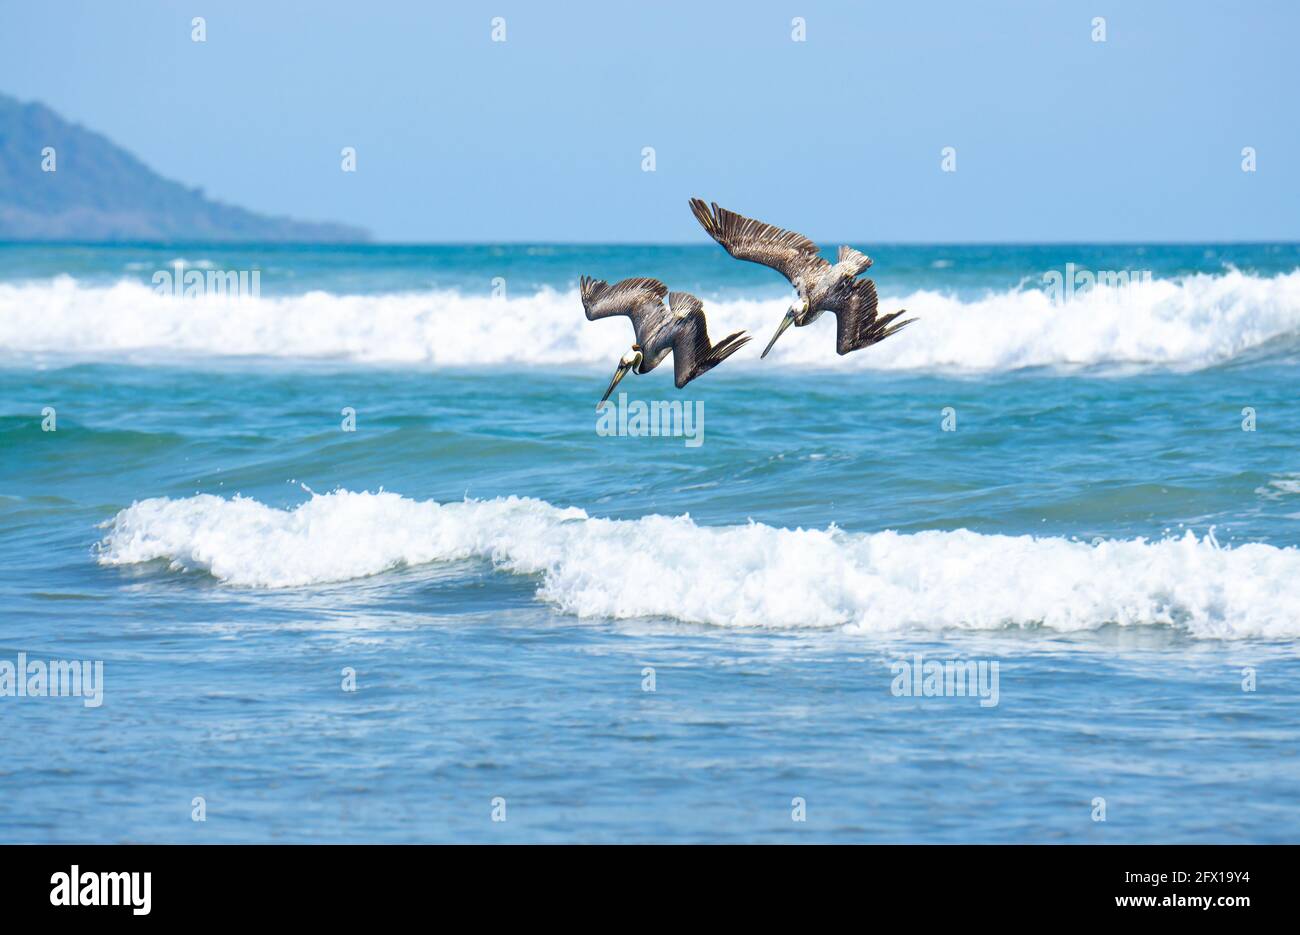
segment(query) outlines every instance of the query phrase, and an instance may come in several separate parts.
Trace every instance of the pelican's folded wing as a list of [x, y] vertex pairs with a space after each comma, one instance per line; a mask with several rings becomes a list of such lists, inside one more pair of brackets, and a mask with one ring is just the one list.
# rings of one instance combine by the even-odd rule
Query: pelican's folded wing
[[751, 340], [745, 332], [736, 332], [714, 345], [709, 341], [706, 318], [701, 302], [690, 293], [670, 293], [670, 307], [675, 317], [672, 339], [675, 385], [679, 388], [716, 366]]
[[837, 316], [837, 353], [843, 355], [883, 340], [916, 319], [911, 319], [895, 324], [895, 319], [904, 314], [903, 310], [882, 316], [878, 315], [878, 299], [874, 281], [870, 279], [860, 279], [853, 282], [852, 289], [845, 293], [843, 299], [826, 307]]
[[690, 293], [673, 291], [669, 294], [668, 298], [670, 310], [677, 319], [684, 319], [698, 312], [702, 316], [703, 308], [702, 303], [697, 297]]
[[793, 283], [807, 274], [830, 265], [820, 255], [816, 244], [799, 233], [782, 229], [726, 210], [713, 203], [711, 208], [700, 199], [690, 199], [690, 208], [706, 232], [735, 258], [758, 263], [777, 270]]

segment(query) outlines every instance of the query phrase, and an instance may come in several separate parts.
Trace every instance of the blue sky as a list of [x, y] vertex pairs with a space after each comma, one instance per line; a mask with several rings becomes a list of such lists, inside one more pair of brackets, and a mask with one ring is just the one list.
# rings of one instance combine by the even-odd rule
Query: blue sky
[[[684, 203], [693, 194], [822, 238], [861, 242], [1268, 240], [1300, 239], [1300, 132], [1294, 95], [1300, 87], [1300, 5], [1286, 2], [817, 2], [790, 0], [734, 3], [340, 2], [0, 2], [0, 91], [41, 101], [125, 146], [162, 174], [252, 209], [361, 224], [386, 241], [697, 241], [701, 236]], [[339, 170], [343, 146], [357, 147], [358, 172]], [[207, 42], [192, 43], [190, 20], [206, 17]], [[1244, 146], [1257, 150], [1258, 172], [1240, 171]], [[491, 42], [492, 17], [505, 17], [507, 42]], [[957, 172], [941, 172], [941, 150], [957, 150]], [[656, 149], [656, 172], [641, 171], [644, 146]], [[806, 20], [806, 42], [791, 41], [793, 17]], [[1106, 42], [1091, 41], [1096, 16], [1106, 17]]]

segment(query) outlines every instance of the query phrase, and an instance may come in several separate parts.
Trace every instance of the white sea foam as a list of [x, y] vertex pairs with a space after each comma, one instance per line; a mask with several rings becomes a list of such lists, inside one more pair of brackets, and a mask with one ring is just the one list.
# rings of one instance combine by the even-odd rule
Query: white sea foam
[[[8, 352], [95, 358], [158, 358], [226, 355], [335, 360], [421, 366], [474, 366], [492, 364], [607, 365], [630, 345], [631, 333], [625, 320], [587, 322], [575, 291], [545, 291], [506, 300], [447, 291], [354, 296], [317, 292], [282, 297], [166, 297], [135, 281], [92, 287], [63, 276], [49, 282], [0, 285], [0, 348]], [[881, 345], [840, 358], [833, 353], [835, 319], [829, 314], [807, 329], [788, 332], [765, 363], [821, 368], [1001, 370], [1033, 366], [1144, 365], [1195, 368], [1217, 363], [1276, 338], [1300, 337], [1300, 271], [1264, 278], [1231, 271], [1115, 287], [1104, 286], [1057, 306], [1039, 289], [1005, 291], [977, 300], [962, 300], [930, 290], [881, 299], [884, 312], [904, 306], [921, 320]], [[735, 357], [739, 367], [751, 366], [785, 310], [786, 299], [706, 302], [715, 336], [745, 327], [761, 339]]]
[[1018, 625], [1038, 625], [1067, 632], [1106, 625], [1173, 625], [1201, 638], [1300, 637], [1300, 550], [1255, 543], [1224, 549], [1210, 536], [1085, 542], [1049, 537], [984, 535], [969, 531], [848, 533], [841, 530], [788, 530], [757, 524], [717, 527], [700, 526], [688, 517], [653, 516], [623, 521], [588, 517], [584, 511], [521, 498], [440, 503], [407, 499], [395, 494], [340, 492], [314, 496], [291, 511], [272, 508], [252, 499], [210, 496], [140, 501], [116, 514], [99, 549], [99, 562], [114, 565], [163, 560], [176, 570], [203, 570], [232, 586], [282, 588], [352, 580], [402, 566], [476, 558], [490, 560], [503, 572], [541, 576], [537, 596], [569, 614], [617, 618], [652, 616], [727, 627], [848, 628], [880, 633], [908, 628], [993, 629]]
[[1285, 495], [1300, 494], [1300, 472], [1285, 472], [1285, 473], [1271, 477], [1267, 486], [1255, 489], [1257, 493], [1270, 499], [1277, 499]]

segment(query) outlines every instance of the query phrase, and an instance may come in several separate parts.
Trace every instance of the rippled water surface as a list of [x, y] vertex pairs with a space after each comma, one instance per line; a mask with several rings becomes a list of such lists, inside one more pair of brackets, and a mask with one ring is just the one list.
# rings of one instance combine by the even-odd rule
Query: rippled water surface
[[[657, 269], [712, 297], [714, 328], [774, 328], [786, 301], [762, 270], [728, 273], [724, 257], [675, 248], [523, 248], [406, 255], [227, 253], [218, 248], [0, 249], [0, 658], [103, 660], [103, 705], [72, 698], [1, 697], [0, 838], [7, 841], [827, 840], [832, 841], [1295, 841], [1299, 828], [1300, 465], [1295, 412], [1300, 303], [1293, 247], [1216, 248], [923, 248], [877, 255], [878, 286], [922, 317], [906, 334], [840, 361], [833, 353], [833, 322], [792, 331], [761, 366], [754, 346], [678, 393], [667, 369], [623, 381], [629, 400], [685, 400], [705, 413], [699, 446], [679, 437], [602, 437], [593, 408], [631, 331], [623, 322], [586, 322], [570, 290], [579, 272], [613, 277]], [[287, 268], [322, 292], [279, 284], [242, 303], [155, 298], [147, 273], [174, 258]], [[1069, 258], [1123, 267], [1154, 257], [1150, 287], [1041, 311], [1041, 292], [1017, 284]], [[901, 661], [997, 663], [997, 701], [896, 695]], [[527, 360], [530, 329], [541, 329], [543, 365]], [[509, 296], [486, 295], [504, 262]]]

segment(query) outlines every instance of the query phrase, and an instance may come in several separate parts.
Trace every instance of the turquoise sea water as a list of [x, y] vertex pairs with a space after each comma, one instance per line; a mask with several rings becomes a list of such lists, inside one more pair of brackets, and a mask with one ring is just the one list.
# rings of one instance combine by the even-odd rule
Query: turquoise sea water
[[[102, 660], [104, 700], [1, 696], [0, 841], [1295, 841], [1299, 833], [1300, 427], [1297, 423], [1300, 251], [1295, 245], [874, 247], [881, 304], [921, 316], [905, 334], [840, 360], [831, 321], [786, 333], [769, 361], [756, 360], [787, 302], [777, 274], [703, 247], [64, 247], [0, 245], [0, 658]], [[632, 334], [625, 321], [586, 322], [573, 287], [580, 276], [654, 275], [703, 296], [714, 336], [747, 326], [757, 341], [679, 393], [667, 368], [623, 381], [629, 398], [702, 405], [703, 438], [601, 436], [593, 407]], [[997, 701], [896, 695], [900, 662], [997, 663]], [[154, 296], [150, 276], [180, 259], [196, 270], [259, 270], [260, 297]], [[1153, 281], [1050, 303], [1041, 291], [1045, 270], [1150, 270]]]

